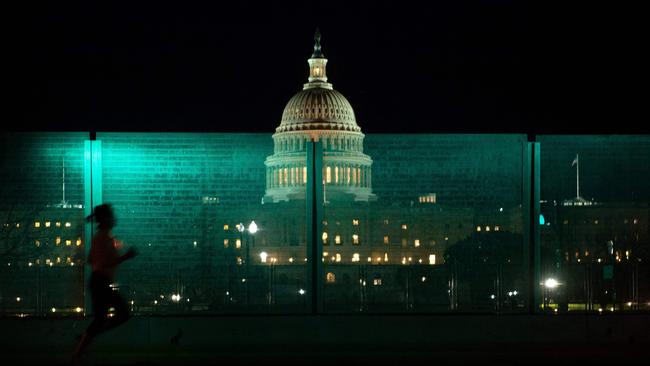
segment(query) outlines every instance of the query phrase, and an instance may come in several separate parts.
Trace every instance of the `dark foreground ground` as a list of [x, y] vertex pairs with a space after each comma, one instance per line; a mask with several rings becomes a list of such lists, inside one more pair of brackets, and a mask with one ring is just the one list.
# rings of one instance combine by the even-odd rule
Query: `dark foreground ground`
[[[91, 347], [84, 361], [85, 365], [345, 365], [554, 365], [642, 365], [650, 361], [650, 315], [631, 315], [513, 316], [469, 315], [435, 316], [282, 316], [196, 317], [136, 317], [120, 328], [105, 334]], [[0, 318], [0, 365], [64, 365], [68, 363], [76, 339], [88, 323], [85, 319], [27, 319]]]

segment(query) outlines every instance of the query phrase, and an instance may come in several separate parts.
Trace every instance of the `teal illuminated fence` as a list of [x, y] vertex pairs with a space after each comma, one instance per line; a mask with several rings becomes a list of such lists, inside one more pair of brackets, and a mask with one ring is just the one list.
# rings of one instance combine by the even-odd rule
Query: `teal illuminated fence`
[[498, 313], [649, 310], [649, 222], [650, 136], [539, 136], [534, 144], [522, 135], [366, 135], [362, 152], [372, 160], [370, 168], [326, 141], [294, 149], [279, 162], [270, 157], [277, 151], [270, 134], [98, 133], [92, 142], [87, 133], [2, 134], [1, 149], [0, 236], [0, 313], [23, 316], [84, 313], [90, 310], [84, 284], [90, 270], [84, 261], [93, 229], [83, 220], [93, 206], [103, 202], [113, 203], [119, 221], [114, 234], [128, 245], [137, 247], [141, 255], [121, 267], [116, 284], [136, 314], [221, 313], [349, 313], [354, 312], [389, 313], [476, 312]]

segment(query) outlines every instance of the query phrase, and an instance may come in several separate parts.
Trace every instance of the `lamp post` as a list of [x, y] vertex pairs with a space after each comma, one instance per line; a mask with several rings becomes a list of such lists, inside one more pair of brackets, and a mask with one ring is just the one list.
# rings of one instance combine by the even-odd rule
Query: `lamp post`
[[553, 292], [560, 284], [556, 279], [552, 278], [549, 278], [544, 281], [543, 285], [545, 289], [543, 307], [546, 311], [550, 304], [550, 296]]
[[[249, 304], [249, 287], [248, 283], [250, 279], [249, 278], [250, 246], [247, 240], [246, 249], [246, 256], [245, 263], [246, 267], [245, 276], [245, 296], [247, 307]], [[255, 238], [254, 234], [258, 231], [258, 227], [254, 220], [252, 220], [248, 227], [247, 231], [250, 235], [249, 236], [251, 239], [253, 247], [255, 244], [254, 242]], [[243, 224], [240, 224], [240, 232], [243, 232], [243, 228], [244, 228]]]

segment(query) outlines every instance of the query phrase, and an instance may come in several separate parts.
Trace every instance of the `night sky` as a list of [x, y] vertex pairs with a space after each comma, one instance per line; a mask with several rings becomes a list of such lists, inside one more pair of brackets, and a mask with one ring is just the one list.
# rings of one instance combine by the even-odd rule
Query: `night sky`
[[212, 2], [200, 5], [127, 2], [118, 4], [93, 2], [72, 5], [61, 2], [25, 4], [6, 15], [9, 20], [5, 58], [11, 62], [4, 72], [9, 76], [10, 108], [18, 111], [4, 127], [17, 130], [274, 132], [286, 103], [306, 82], [315, 28], [320, 27], [330, 82], [351, 101], [363, 132], [434, 132], [613, 133], [642, 132], [648, 113], [640, 108], [644, 94], [636, 92], [634, 85], [648, 87], [640, 78], [639, 66], [645, 63], [639, 10], [546, 2], [492, 1], [477, 3], [446, 1], [425, 6], [417, 2], [393, 1], [282, 3], [241, 1], [234, 3]]

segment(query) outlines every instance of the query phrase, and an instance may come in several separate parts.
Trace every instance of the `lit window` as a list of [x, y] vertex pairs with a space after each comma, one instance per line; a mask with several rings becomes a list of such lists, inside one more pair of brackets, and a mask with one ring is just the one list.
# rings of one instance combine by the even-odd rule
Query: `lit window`
[[51, 222], [47, 221], [45, 223], [45, 227], [49, 227], [48, 228], [51, 226]]
[[434, 254], [430, 254], [429, 257], [429, 264], [431, 265], [435, 265], [436, 263], [436, 255]]
[[359, 224], [359, 220], [357, 219], [353, 219], [352, 222], [353, 226], [358, 226]]
[[389, 220], [388, 219], [384, 219], [384, 225], [388, 225], [389, 224]]
[[81, 246], [82, 243], [81, 238], [78, 238], [76, 241], [76, 246]]
[[335, 244], [341, 244], [341, 242], [340, 235], [336, 235], [335, 238]]
[[34, 222], [34, 227], [36, 228], [40, 228], [41, 225], [40, 222]]
[[335, 283], [336, 279], [335, 274], [331, 272], [328, 272], [326, 276], [326, 282], [329, 283]]
[[405, 247], [407, 246], [407, 240], [406, 238], [402, 238], [402, 246]]
[[240, 249], [241, 247], [241, 239], [236, 239], [236, 243], [235, 244], [237, 249]]
[[36, 247], [40, 247], [41, 243], [40, 240], [35, 240], [35, 243]]
[[633, 221], [633, 224], [638, 224], [638, 220], [636, 217]]
[[225, 231], [229, 230], [229, 226], [228, 224], [224, 224], [223, 229]]
[[352, 262], [359, 262], [360, 258], [360, 257], [359, 253], [354, 253], [352, 258]]
[[56, 222], [55, 225], [57, 227], [61, 227], [61, 222]]
[[500, 227], [499, 226], [495, 226], [494, 229], [494, 231], [500, 231]]
[[407, 230], [407, 225], [406, 224], [402, 224], [401, 226], [402, 230]]
[[386, 251], [384, 254], [384, 262], [388, 262], [388, 254]]
[[61, 263], [61, 258], [59, 257], [56, 258], [56, 263], [59, 264]]
[[228, 248], [229, 246], [229, 239], [224, 239], [223, 244], [224, 244], [224, 248]]
[[340, 262], [341, 260], [341, 256], [338, 252], [335, 257], [336, 258], [336, 262]]
[[326, 181], [327, 183], [331, 183], [331, 167], [327, 166], [329, 167], [326, 167]]
[[384, 236], [383, 239], [384, 244], [389, 244], [389, 236]]
[[56, 237], [55, 242], [55, 243], [57, 246], [61, 244], [61, 239], [60, 237]]
[[335, 183], [338, 183], [339, 181], [339, 169], [337, 165], [335, 168]]
[[353, 244], [359, 244], [359, 238], [358, 234], [353, 234], [352, 237], [353, 241]]
[[490, 226], [486, 226], [485, 229], [486, 232], [489, 232], [490, 230]]
[[373, 281], [373, 285], [376, 286], [381, 286], [382, 284], [382, 279], [380, 278], [374, 278]]
[[327, 232], [323, 232], [322, 236], [322, 240], [324, 244], [327, 244], [328, 242], [328, 234]]
[[476, 230], [477, 232], [481, 232], [481, 227], [479, 226], [477, 226]]
[[71, 246], [72, 244], [72, 240], [68, 239], [65, 241], [66, 246]]
[[72, 259], [71, 257], [67, 257], [66, 262], [66, 264], [70, 264], [72, 263]]
[[420, 246], [420, 241], [419, 239], [415, 239], [414, 241], [414, 245], [416, 248]]
[[65, 225], [66, 229], [67, 228], [71, 227], [71, 223], [70, 222], [66, 222]]
[[303, 167], [303, 183], [306, 184], [307, 182], [307, 168], [305, 167]]

